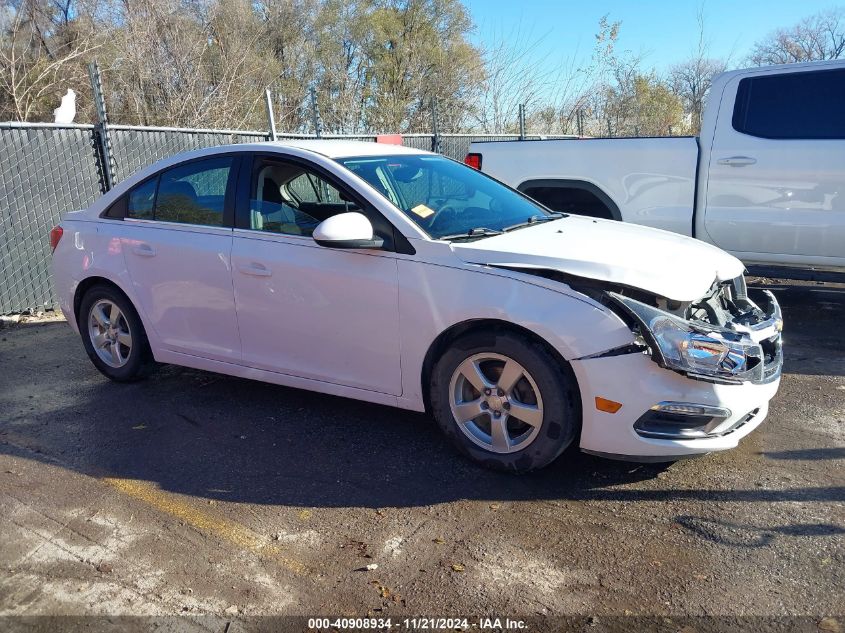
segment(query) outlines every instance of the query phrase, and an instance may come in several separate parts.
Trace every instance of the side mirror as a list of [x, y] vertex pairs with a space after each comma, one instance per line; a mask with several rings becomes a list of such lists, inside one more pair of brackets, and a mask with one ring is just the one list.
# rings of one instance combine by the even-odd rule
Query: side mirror
[[366, 216], [358, 212], [346, 212], [328, 218], [319, 224], [314, 230], [312, 236], [315, 242], [322, 246], [333, 248], [358, 249], [374, 249], [383, 247], [384, 240], [374, 236], [372, 225]]

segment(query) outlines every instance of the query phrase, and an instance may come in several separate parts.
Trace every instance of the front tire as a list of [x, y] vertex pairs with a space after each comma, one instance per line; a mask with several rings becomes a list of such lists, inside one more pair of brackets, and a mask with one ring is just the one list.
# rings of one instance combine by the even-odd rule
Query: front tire
[[98, 285], [88, 290], [81, 301], [78, 320], [80, 332], [86, 352], [97, 369], [107, 377], [118, 382], [131, 382], [145, 377], [153, 368], [154, 364], [145, 332], [139, 316], [129, 300], [124, 295], [113, 288], [103, 285]]
[[580, 397], [572, 370], [556, 358], [541, 344], [521, 334], [493, 331], [472, 333], [456, 340], [434, 365], [430, 390], [432, 409], [437, 423], [463, 454], [482, 464], [495, 469], [522, 473], [542, 468], [556, 459], [573, 441], [580, 426]]

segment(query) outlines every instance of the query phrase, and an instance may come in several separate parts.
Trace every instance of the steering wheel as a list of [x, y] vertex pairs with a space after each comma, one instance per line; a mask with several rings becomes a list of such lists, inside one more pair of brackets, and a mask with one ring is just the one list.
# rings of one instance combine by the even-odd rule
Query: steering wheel
[[425, 228], [433, 230], [439, 227], [439, 226], [446, 227], [457, 218], [457, 212], [451, 205], [446, 205], [427, 218], [423, 219], [422, 223]]

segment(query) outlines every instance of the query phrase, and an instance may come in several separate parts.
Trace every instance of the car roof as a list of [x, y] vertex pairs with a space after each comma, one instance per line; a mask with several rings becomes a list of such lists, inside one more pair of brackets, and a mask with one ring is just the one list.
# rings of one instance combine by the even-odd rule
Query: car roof
[[342, 158], [378, 156], [395, 155], [430, 154], [431, 152], [395, 144], [370, 142], [346, 139], [288, 139], [281, 141], [273, 141], [261, 144], [270, 146], [285, 147], [292, 147], [321, 154], [331, 159]]
[[841, 59], [834, 60], [821, 60], [806, 62], [772, 65], [736, 69], [727, 71], [721, 73], [716, 77], [721, 81], [726, 81], [738, 75], [755, 75], [778, 74], [795, 72], [834, 69], [845, 67], [845, 60]]
[[288, 139], [281, 141], [269, 141], [222, 145], [195, 149], [165, 157], [140, 169], [115, 185], [112, 189], [96, 200], [86, 210], [91, 217], [96, 217], [117, 198], [143, 180], [160, 171], [186, 162], [225, 153], [238, 152], [256, 152], [291, 149], [300, 154], [317, 154], [328, 159], [408, 155], [422, 155], [439, 156], [433, 152], [387, 143], [380, 143], [343, 139]]

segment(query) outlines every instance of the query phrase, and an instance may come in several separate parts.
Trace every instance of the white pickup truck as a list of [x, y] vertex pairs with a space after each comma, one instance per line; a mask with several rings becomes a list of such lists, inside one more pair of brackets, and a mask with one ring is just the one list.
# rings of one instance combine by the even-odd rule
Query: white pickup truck
[[555, 210], [652, 226], [695, 237], [732, 253], [759, 275], [805, 278], [841, 278], [845, 272], [845, 60], [730, 71], [714, 80], [698, 137], [547, 140], [473, 143], [465, 161]]

